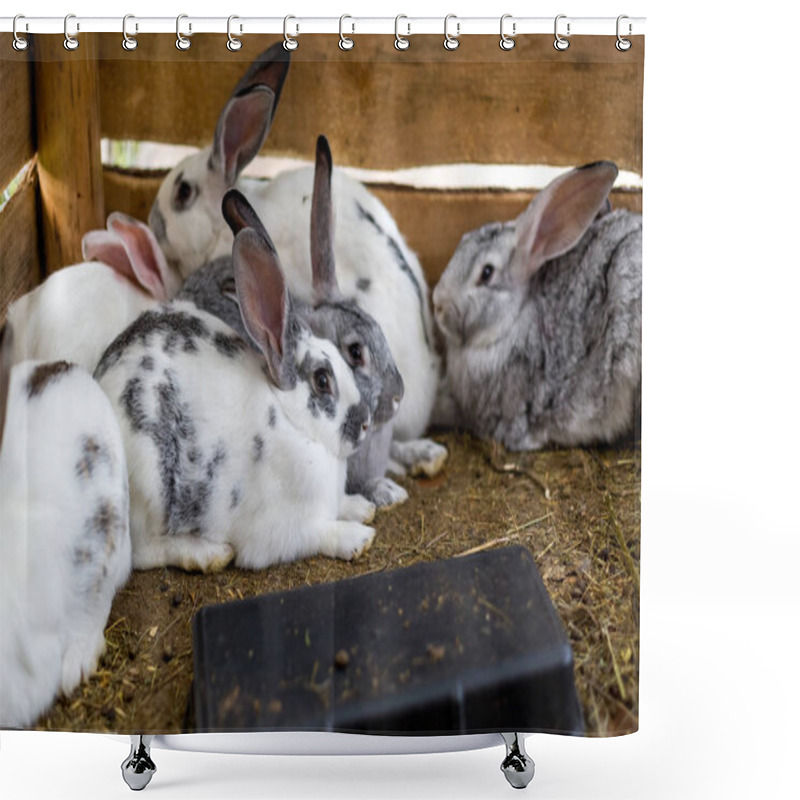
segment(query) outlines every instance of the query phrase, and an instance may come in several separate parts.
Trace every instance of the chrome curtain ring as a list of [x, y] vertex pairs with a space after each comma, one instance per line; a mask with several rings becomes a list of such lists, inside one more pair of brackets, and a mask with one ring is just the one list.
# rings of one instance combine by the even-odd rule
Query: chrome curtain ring
[[[554, 26], [555, 39], [554, 44], [555, 49], [559, 51], [565, 51], [569, 46], [569, 40], [560, 35], [558, 29], [559, 19], [567, 19], [567, 15], [561, 14], [556, 16]], [[566, 35], [570, 36], [570, 24], [568, 21]]]
[[[75, 14], [69, 14], [65, 16], [64, 27], [64, 41], [63, 45], [66, 50], [73, 51], [79, 47], [79, 43], [78, 39], [70, 35], [68, 31], [69, 20], [77, 18]], [[79, 24], [76, 24], [76, 34], [79, 30]]]
[[456, 23], [456, 36], [451, 36], [448, 31], [448, 24], [451, 19], [457, 19], [457, 14], [449, 14], [445, 17], [444, 28], [444, 36], [445, 36], [443, 44], [446, 50], [452, 51], [456, 50], [460, 44], [458, 37], [460, 30], [460, 22]]
[[[284, 37], [283, 48], [288, 51], [293, 51], [297, 49], [299, 45], [297, 39], [289, 36], [287, 28], [289, 20], [293, 20], [297, 18], [291, 15], [287, 15], [284, 19], [283, 33]], [[299, 26], [298, 31], [299, 33]]]
[[[345, 14], [340, 17], [339, 24], [339, 34], [340, 38], [339, 43], [339, 48], [344, 51], [350, 51], [354, 46], [354, 39], [344, 36], [343, 29], [344, 19], [352, 19], [351, 15]], [[352, 33], [355, 29], [354, 23], [352, 27]]]
[[516, 33], [516, 23], [512, 21], [512, 33], [510, 37], [504, 33], [504, 24], [506, 19], [512, 18], [513, 15], [509, 14], [505, 14], [501, 17], [500, 24], [500, 40], [499, 45], [502, 50], [507, 51], [513, 49], [516, 43], [513, 37]]
[[[395, 39], [394, 46], [399, 51], [407, 50], [410, 46], [410, 41], [408, 38], [400, 36], [399, 31], [399, 21], [402, 19], [408, 19], [407, 15], [398, 15], [395, 19]], [[408, 26], [408, 31], [407, 35], [410, 35], [410, 23]]]
[[[29, 46], [29, 42], [25, 37], [20, 37], [17, 31], [18, 20], [26, 18], [20, 14], [15, 16], [14, 15], [12, 28], [13, 36], [13, 40], [12, 45], [14, 49], [21, 52], [26, 50]], [[26, 22], [25, 27], [27, 32], [27, 24]]]
[[[617, 40], [615, 45], [619, 52], [625, 52], [631, 48], [632, 42], [628, 39], [622, 37], [620, 31], [622, 19], [629, 19], [628, 15], [621, 15], [617, 18], [616, 31]], [[629, 36], [631, 32], [631, 26], [629, 22], [628, 29]]]
[[[127, 23], [129, 19], [135, 19], [134, 15], [128, 14], [123, 17], [122, 30], [123, 37], [122, 46], [126, 51], [133, 51], [138, 45], [137, 39], [128, 35], [127, 30]], [[138, 24], [135, 24], [134, 29], [138, 31]]]
[[[227, 29], [227, 34], [228, 40], [226, 44], [228, 50], [232, 52], [238, 52], [243, 46], [242, 40], [234, 36], [231, 31], [231, 25], [232, 21], [240, 18], [235, 15], [228, 16]], [[240, 25], [240, 34], [242, 29]]]
[[[176, 48], [182, 51], [186, 51], [191, 47], [191, 43], [190, 39], [183, 35], [180, 30], [181, 20], [188, 18], [188, 14], [179, 14], [176, 20], [176, 33], [177, 37], [176, 42]], [[189, 23], [189, 36], [191, 36], [191, 23]]]

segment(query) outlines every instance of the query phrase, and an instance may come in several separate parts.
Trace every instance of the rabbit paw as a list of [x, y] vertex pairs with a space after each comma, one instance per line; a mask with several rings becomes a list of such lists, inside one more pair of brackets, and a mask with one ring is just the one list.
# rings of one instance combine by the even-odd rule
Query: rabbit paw
[[329, 533], [329, 543], [323, 550], [324, 555], [349, 561], [356, 559], [370, 548], [375, 534], [374, 529], [353, 521], [336, 521]]
[[147, 569], [164, 566], [175, 566], [190, 572], [214, 572], [221, 571], [234, 559], [235, 551], [228, 543], [216, 542], [197, 537], [176, 535], [163, 537], [156, 543], [152, 542], [139, 548], [134, 554], [133, 565], [135, 569]]
[[388, 509], [405, 502], [408, 498], [408, 493], [404, 488], [392, 480], [386, 477], [381, 477], [372, 482], [367, 488], [366, 494], [377, 507], [382, 510]]
[[363, 496], [359, 494], [345, 494], [340, 502], [339, 515], [339, 519], [345, 521], [354, 521], [362, 523], [370, 523], [374, 518], [376, 510], [376, 505], [368, 500]]
[[443, 468], [448, 455], [447, 448], [429, 439], [420, 439], [403, 442], [393, 441], [391, 445], [391, 458], [408, 469], [409, 474], [413, 477], [423, 475], [430, 478], [438, 474]]

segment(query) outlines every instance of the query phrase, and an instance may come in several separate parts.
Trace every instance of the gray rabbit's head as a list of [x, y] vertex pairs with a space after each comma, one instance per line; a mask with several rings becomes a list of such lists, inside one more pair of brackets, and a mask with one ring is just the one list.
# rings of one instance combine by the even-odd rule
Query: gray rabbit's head
[[515, 322], [528, 299], [528, 287], [533, 276], [544, 263], [564, 253], [576, 244], [598, 213], [604, 212], [608, 194], [618, 172], [616, 165], [610, 162], [596, 162], [561, 175], [540, 192], [518, 218], [510, 222], [488, 224], [464, 235], [433, 293], [434, 311], [437, 323], [450, 344], [474, 349], [490, 347], [502, 339], [516, 334]]

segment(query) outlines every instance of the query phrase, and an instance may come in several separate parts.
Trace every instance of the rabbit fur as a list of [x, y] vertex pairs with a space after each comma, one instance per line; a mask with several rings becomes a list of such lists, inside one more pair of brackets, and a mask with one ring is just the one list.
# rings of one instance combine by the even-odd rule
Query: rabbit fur
[[371, 412], [361, 398], [352, 373], [333, 344], [313, 336], [292, 307], [277, 254], [266, 233], [244, 227], [234, 239], [233, 256], [236, 291], [245, 329], [262, 351], [257, 355], [228, 325], [189, 302], [179, 300], [145, 313], [114, 341], [102, 357], [95, 374], [112, 401], [119, 418], [129, 462], [133, 564], [138, 569], [174, 564], [187, 570], [217, 571], [233, 560], [240, 567], [258, 568], [319, 553], [351, 560], [369, 547], [375, 532], [364, 523], [371, 520], [376, 507], [360, 495], [345, 495], [346, 459], [365, 438]]
[[107, 230], [91, 231], [84, 235], [82, 243], [85, 262], [59, 269], [32, 291], [21, 297], [9, 306], [7, 318], [15, 330], [12, 364], [28, 360], [64, 360], [81, 366], [89, 372], [93, 371], [103, 352], [116, 335], [145, 310], [171, 298], [181, 286], [182, 278], [167, 263], [152, 233], [145, 224], [116, 211], [107, 219]]
[[[271, 182], [243, 180], [240, 172], [256, 155], [268, 134], [289, 66], [288, 55], [279, 42], [257, 58], [236, 86], [218, 121], [213, 145], [181, 161], [166, 177], [152, 206], [149, 222], [168, 259], [185, 277], [214, 258], [229, 254], [232, 238], [219, 210], [224, 192], [235, 186], [240, 189], [269, 228], [271, 236], [286, 266], [286, 280], [294, 296], [313, 303], [314, 286], [308, 242], [314, 174], [313, 167], [284, 173]], [[446, 460], [446, 449], [429, 439], [410, 443], [426, 431], [433, 406], [441, 364], [434, 347], [428, 288], [419, 261], [405, 242], [388, 210], [361, 183], [334, 169], [333, 174], [334, 222], [334, 248], [342, 295], [353, 300], [380, 324], [405, 384], [405, 396], [394, 421], [393, 462], [397, 471], [405, 471], [401, 461], [415, 472], [436, 473]]]
[[515, 221], [487, 225], [464, 235], [433, 293], [435, 317], [446, 339], [446, 381], [436, 409], [439, 421], [457, 423], [483, 438], [494, 439], [513, 450], [536, 450], [548, 444], [570, 446], [611, 441], [632, 429], [641, 391], [642, 215], [620, 210], [608, 212], [604, 205], [618, 170], [612, 162], [597, 162], [562, 175], [545, 188]]
[[[352, 370], [362, 398], [371, 409], [373, 424], [363, 444], [348, 459], [347, 493], [362, 494], [378, 506], [385, 507], [405, 501], [408, 496], [406, 490], [384, 475], [389, 463], [392, 422], [403, 395], [403, 382], [380, 326], [354, 302], [343, 297], [338, 288], [331, 239], [331, 208], [330, 181], [332, 161], [326, 137], [319, 137], [312, 206], [311, 244], [314, 290], [314, 305], [292, 298], [292, 307], [316, 336], [333, 341]], [[222, 257], [205, 265], [188, 277], [178, 297], [192, 302], [223, 320], [256, 350], [257, 346], [247, 335], [236, 298], [232, 257]], [[243, 195], [233, 188], [223, 199], [223, 213], [234, 233], [248, 226], [263, 232], [263, 225]]]
[[10, 325], [5, 328], [0, 381], [0, 531], [0, 728], [30, 727], [51, 705], [59, 693], [67, 695], [95, 670], [105, 646], [104, 631], [115, 592], [124, 584], [131, 570], [131, 549], [128, 525], [129, 503], [125, 455], [118, 424], [107, 397], [83, 368], [63, 362], [25, 362], [10, 368]]

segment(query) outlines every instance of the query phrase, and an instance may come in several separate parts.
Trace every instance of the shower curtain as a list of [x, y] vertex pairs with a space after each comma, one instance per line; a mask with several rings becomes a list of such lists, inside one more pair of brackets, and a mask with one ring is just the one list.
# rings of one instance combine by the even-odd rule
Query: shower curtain
[[[105, 536], [102, 555], [70, 540], [62, 548], [43, 545], [57, 537], [83, 542], [88, 528], [65, 513], [72, 481], [94, 478], [104, 450], [85, 442], [68, 475], [58, 474], [47, 446], [35, 447], [37, 387], [53, 393], [57, 427], [63, 403], [58, 370], [26, 372], [4, 337], [3, 370], [9, 381], [0, 472], [2, 499], [2, 632], [0, 718], [3, 727], [120, 733], [303, 729], [402, 734], [540, 731], [606, 736], [638, 729], [640, 494], [641, 267], [615, 348], [598, 367], [612, 388], [569, 383], [592, 357], [586, 314], [559, 311], [563, 293], [580, 294], [568, 280], [537, 296], [533, 289], [575, 258], [600, 259], [598, 284], [583, 285], [604, 331], [619, 320], [613, 259], [636, 264], [635, 230], [641, 231], [643, 36], [625, 51], [612, 36], [578, 36], [563, 50], [548, 36], [519, 36], [510, 50], [498, 46], [498, 36], [469, 36], [451, 50], [435, 36], [409, 36], [409, 47], [389, 36], [358, 35], [349, 49], [330, 35], [303, 35], [289, 54], [278, 36], [247, 35], [237, 50], [221, 34], [194, 34], [182, 50], [172, 34], [142, 35], [135, 49], [124, 48], [120, 34], [80, 34], [77, 50], [65, 49], [61, 37], [36, 34], [23, 52], [3, 33], [0, 37], [2, 118], [0, 129], [0, 294], [4, 322], [19, 299], [53, 275], [92, 256], [89, 231], [116, 235], [110, 216], [116, 211], [148, 224], [165, 268], [183, 280], [201, 263], [183, 264], [176, 240], [211, 238], [204, 227], [179, 234], [181, 210], [204, 202], [212, 186], [168, 170], [209, 145], [208, 170], [222, 153], [227, 190], [237, 184], [250, 199], [296, 170], [324, 170], [325, 153], [353, 185], [332, 182], [338, 290], [380, 320], [404, 380], [386, 477], [393, 499], [366, 520], [374, 535], [352, 560], [293, 547], [264, 566], [233, 561], [201, 572], [168, 561], [141, 566], [133, 518], [149, 475], [121, 435], [131, 482], [118, 506], [132, 514], [112, 537], [108, 516], [86, 512]], [[65, 613], [87, 561], [96, 566], [99, 585], [126, 547], [133, 551], [110, 589], [98, 632], [103, 650], [63, 692]], [[257, 213], [285, 268], [308, 257], [314, 232], [294, 240], [281, 226], [291, 207], [281, 201]], [[536, 319], [548, 369], [563, 356], [562, 386], [542, 364], [529, 365], [515, 396], [503, 381], [529, 356], [530, 329], [512, 331], [509, 351], [498, 349], [501, 327]], [[630, 376], [623, 412], [603, 405], [621, 384], [616, 361], [639, 357], [639, 384]], [[389, 264], [367, 263], [349, 274], [338, 247], [383, 248]], [[263, 142], [247, 115], [224, 117], [234, 99], [266, 103]], [[465, 351], [489, 343], [492, 366], [464, 378]], [[253, 75], [254, 59], [272, 47], [286, 63], [280, 75]], [[317, 184], [311, 177], [292, 197], [314, 225]], [[25, 718], [11, 717], [12, 695], [35, 691], [44, 694]], [[50, 592], [50, 650], [39, 647], [42, 619], [31, 612]], [[231, 257], [233, 236], [225, 229], [198, 258]], [[523, 248], [546, 254], [516, 284], [505, 281], [519, 266]], [[268, 454], [269, 442], [256, 431], [246, 440], [253, 463]], [[245, 489], [226, 483], [229, 519], [234, 520]], [[247, 408], [236, 404], [210, 423], [221, 431]], [[570, 229], [548, 250], [540, 237], [547, 226]], [[106, 306], [105, 298], [78, 311], [88, 327]], [[587, 174], [594, 193], [584, 204], [569, 205]], [[41, 305], [14, 316], [14, 336], [36, 312], [51, 318]], [[202, 463], [209, 475], [226, 467], [221, 450]], [[575, 423], [595, 398], [599, 423]], [[72, 285], [51, 292], [63, 305], [75, 304]], [[37, 659], [62, 667], [48, 685]], [[217, 340], [235, 356], [244, 338]], [[398, 294], [379, 285], [389, 268]], [[427, 443], [428, 451], [409, 454], [408, 441]], [[614, 219], [633, 225], [615, 239]], [[251, 137], [238, 149], [225, 136]], [[520, 297], [540, 310], [530, 319]], [[158, 476], [156, 496], [173, 477]], [[522, 433], [508, 418], [528, 420]], [[566, 343], [585, 342], [579, 356]]]

